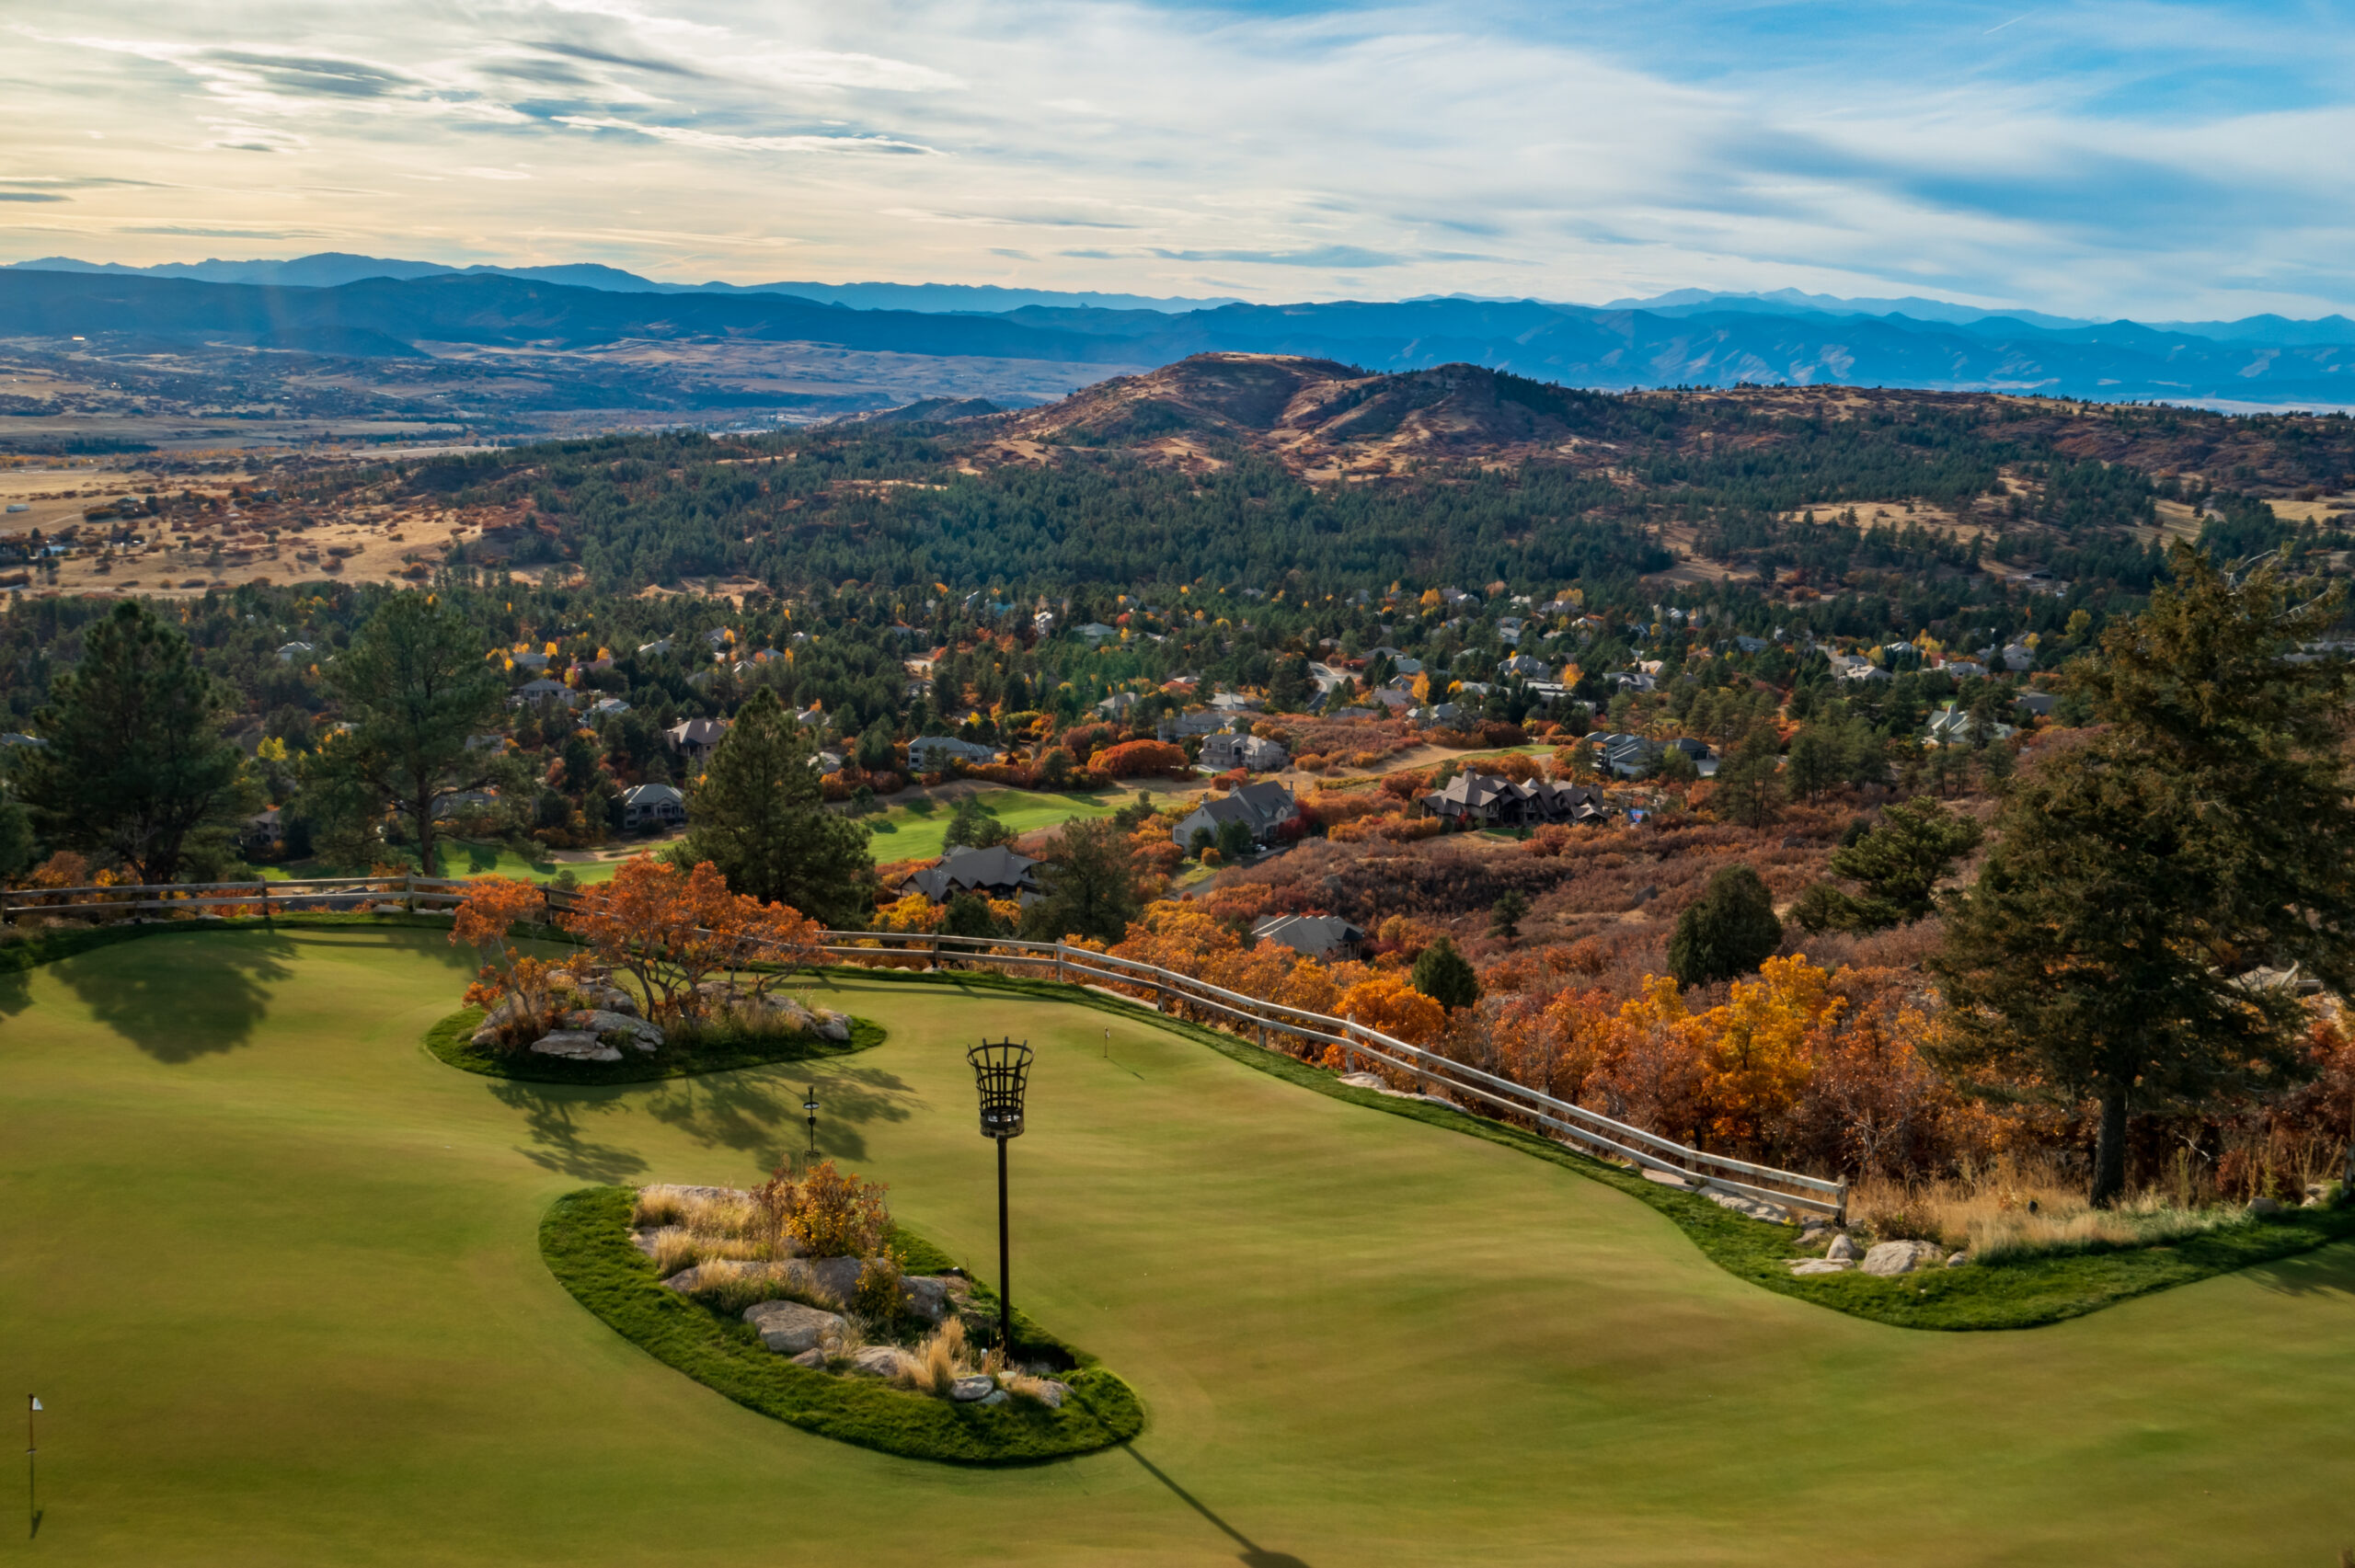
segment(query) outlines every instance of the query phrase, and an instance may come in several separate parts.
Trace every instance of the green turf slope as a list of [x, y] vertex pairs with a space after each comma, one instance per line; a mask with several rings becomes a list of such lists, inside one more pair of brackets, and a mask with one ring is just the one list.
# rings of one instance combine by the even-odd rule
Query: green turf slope
[[[1311, 1093], [1134, 1017], [981, 990], [844, 981], [826, 1000], [886, 1026], [888, 1041], [849, 1059], [616, 1088], [527, 1085], [451, 1071], [419, 1044], [467, 974], [440, 932], [350, 929], [155, 935], [0, 976], [0, 1390], [43, 1395], [41, 1530], [26, 1557], [54, 1563], [910, 1563], [945, 1555], [1028, 1563], [2325, 1563], [2355, 1538], [2343, 1445], [2355, 1394], [2355, 1248], [2341, 1244], [2019, 1333], [1925, 1335], [1833, 1313], [1734, 1278], [1637, 1199], [1509, 1148]], [[963, 1047], [982, 1034], [1027, 1037], [1040, 1052], [1029, 1134], [1013, 1146], [1017, 1302], [1120, 1372], [1150, 1413], [1133, 1447], [1021, 1471], [976, 1472], [880, 1456], [768, 1421], [649, 1358], [576, 1304], [540, 1261], [537, 1228], [558, 1196], [592, 1183], [749, 1181], [800, 1139], [800, 1087], [815, 1078], [825, 1151], [890, 1185], [896, 1212], [953, 1253], [982, 1263], [995, 1251], [992, 1148], [976, 1134]]]

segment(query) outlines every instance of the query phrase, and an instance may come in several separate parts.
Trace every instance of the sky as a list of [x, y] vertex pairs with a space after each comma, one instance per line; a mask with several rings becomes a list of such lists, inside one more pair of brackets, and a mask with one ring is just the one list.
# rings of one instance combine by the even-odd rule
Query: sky
[[1459, 293], [1593, 303], [1683, 288], [1926, 295], [1975, 304], [2158, 320], [2355, 310], [2355, 9], [2340, 4], [1926, 4], [1915, 0], [1386, 6], [840, 0], [375, 0], [330, 4], [0, 0], [0, 261], [54, 255], [135, 263], [349, 251], [459, 264], [600, 261], [673, 281], [933, 281], [1284, 301]]

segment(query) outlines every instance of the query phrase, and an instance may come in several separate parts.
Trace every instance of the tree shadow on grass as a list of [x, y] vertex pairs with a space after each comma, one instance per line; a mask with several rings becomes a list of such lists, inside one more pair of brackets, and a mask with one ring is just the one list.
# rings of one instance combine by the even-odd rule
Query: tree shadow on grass
[[865, 1159], [869, 1151], [861, 1127], [871, 1123], [906, 1121], [913, 1114], [913, 1091], [894, 1074], [871, 1067], [811, 1064], [662, 1081], [649, 1099], [649, 1114], [708, 1146], [759, 1152], [763, 1166], [778, 1164], [785, 1154], [803, 1147], [806, 1125], [802, 1101], [806, 1091], [814, 1089], [820, 1106], [816, 1140], [822, 1154], [854, 1160]]
[[2250, 1265], [2241, 1272], [2269, 1293], [2295, 1297], [2326, 1296], [2355, 1297], [2355, 1246], [2341, 1242], [2292, 1256]]
[[161, 1062], [178, 1063], [246, 1045], [267, 1012], [273, 984], [292, 978], [293, 944], [281, 934], [262, 931], [209, 933], [215, 938], [200, 944], [145, 942], [61, 962], [53, 968], [100, 1023]]
[[647, 1162], [634, 1150], [588, 1136], [583, 1130], [584, 1116], [610, 1113], [617, 1108], [626, 1090], [539, 1085], [503, 1080], [491, 1082], [490, 1091], [501, 1104], [523, 1113], [531, 1144], [517, 1150], [539, 1166], [575, 1179], [611, 1185], [647, 1172]]

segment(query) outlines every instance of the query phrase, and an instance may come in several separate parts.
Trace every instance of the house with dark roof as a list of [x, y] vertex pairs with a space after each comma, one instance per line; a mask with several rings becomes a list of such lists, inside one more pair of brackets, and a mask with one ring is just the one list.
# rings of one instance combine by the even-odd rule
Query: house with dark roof
[[936, 865], [913, 873], [896, 889], [902, 897], [913, 892], [939, 904], [963, 892], [977, 891], [993, 899], [1014, 899], [1040, 892], [1033, 869], [1040, 863], [999, 845], [982, 849], [959, 848], [949, 851]]
[[1499, 776], [1469, 772], [1458, 774], [1442, 788], [1419, 796], [1418, 802], [1426, 814], [1474, 827], [1526, 826], [1550, 822], [1582, 823], [1600, 821], [1608, 814], [1601, 792], [1586, 786], [1554, 784], [1538, 778], [1522, 784]]
[[1337, 916], [1281, 915], [1264, 918], [1254, 924], [1252, 932], [1256, 940], [1283, 944], [1304, 956], [1329, 962], [1361, 958], [1367, 933]]
[[1280, 783], [1266, 781], [1239, 786], [1224, 795], [1212, 795], [1172, 829], [1174, 842], [1190, 850], [1196, 830], [1207, 830], [1213, 840], [1227, 822], [1244, 823], [1257, 844], [1269, 843], [1280, 825], [1299, 817], [1298, 808], [1291, 791]]

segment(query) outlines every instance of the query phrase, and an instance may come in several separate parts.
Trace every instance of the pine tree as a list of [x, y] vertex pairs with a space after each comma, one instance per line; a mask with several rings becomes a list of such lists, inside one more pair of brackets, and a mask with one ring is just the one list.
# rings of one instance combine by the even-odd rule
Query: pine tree
[[1028, 940], [1057, 941], [1074, 934], [1110, 943], [1124, 939], [1129, 924], [1143, 911], [1130, 837], [1109, 818], [1070, 822], [1063, 830], [1046, 864], [1039, 869], [1046, 888], [1044, 897], [1025, 910], [1021, 931]]
[[789, 906], [830, 927], [858, 925], [872, 909], [874, 873], [867, 827], [824, 809], [820, 774], [812, 763], [816, 743], [771, 689], [761, 690], [741, 706], [733, 726], [707, 759], [706, 773], [689, 796], [690, 831], [670, 858], [685, 866], [709, 860], [734, 892]]
[[1477, 1002], [1480, 992], [1476, 973], [1448, 936], [1442, 936], [1420, 951], [1411, 970], [1412, 988], [1451, 1010], [1473, 1006]]
[[1734, 978], [1753, 971], [1780, 946], [1784, 929], [1774, 910], [1772, 895], [1753, 868], [1739, 864], [1717, 872], [1700, 898], [1680, 915], [1668, 948], [1668, 966], [1680, 985], [1690, 987]]
[[2301, 1070], [2302, 1010], [2288, 989], [2242, 980], [2252, 968], [2299, 966], [2337, 991], [2355, 982], [2355, 784], [2338, 729], [2355, 679], [2344, 660], [2292, 661], [2283, 656], [2326, 635], [2340, 610], [2336, 593], [2301, 603], [2272, 565], [2235, 584], [2203, 556], [2179, 545], [2169, 555], [2176, 584], [2156, 590], [2145, 613], [2113, 626], [2084, 682], [2108, 727], [2033, 768], [2011, 789], [1996, 819], [1997, 840], [1976, 886], [1949, 910], [1945, 947], [1934, 961], [1956, 1026], [1940, 1055], [1947, 1067], [2005, 1093], [2024, 1082], [2069, 1103], [2090, 1098], [2098, 1107], [2091, 1198], [2108, 1205], [2124, 1191], [2129, 1120], [2135, 1109], [2195, 1107], [2224, 1093], [2291, 1082]]
[[1779, 740], [1773, 725], [1762, 722], [1752, 726], [1720, 766], [1716, 780], [1716, 798], [1722, 812], [1742, 826], [1756, 829], [1774, 820], [1783, 801], [1783, 786], [1778, 773]]
[[1833, 875], [1864, 884], [1862, 894], [1851, 896], [1821, 883], [1804, 893], [1793, 914], [1809, 929], [1875, 930], [1918, 921], [1931, 912], [1933, 889], [1983, 838], [1979, 823], [1956, 816], [1936, 798], [1924, 795], [1889, 808], [1870, 830], [1833, 852], [1828, 866]]
[[401, 592], [388, 600], [326, 674], [352, 727], [329, 738], [305, 767], [306, 779], [328, 795], [365, 795], [379, 813], [388, 808], [400, 814], [417, 839], [422, 873], [436, 876], [437, 806], [449, 795], [493, 782], [502, 767], [497, 748], [469, 748], [469, 738], [500, 714], [505, 683], [486, 659], [483, 638], [456, 611], [418, 592]]
[[225, 822], [251, 803], [240, 752], [221, 732], [232, 699], [226, 689], [193, 664], [187, 637], [136, 601], [127, 601], [88, 629], [80, 663], [54, 679], [49, 704], [33, 717], [46, 746], [31, 749], [19, 764], [17, 790], [40, 826], [58, 843], [118, 858], [141, 883], [175, 881], [195, 834]]

